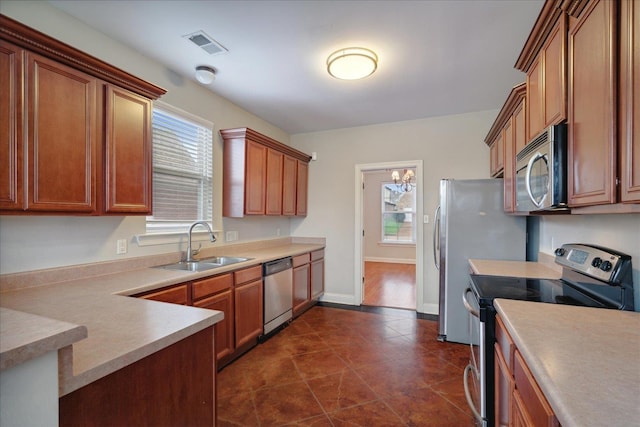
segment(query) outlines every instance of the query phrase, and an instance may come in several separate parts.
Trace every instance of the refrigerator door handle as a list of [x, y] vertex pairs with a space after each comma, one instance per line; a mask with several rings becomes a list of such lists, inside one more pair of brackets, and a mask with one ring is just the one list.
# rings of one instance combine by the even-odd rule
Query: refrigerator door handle
[[438, 206], [435, 211], [434, 215], [433, 236], [433, 251], [434, 263], [437, 270], [441, 269], [440, 268], [439, 260], [440, 244], [440, 206]]

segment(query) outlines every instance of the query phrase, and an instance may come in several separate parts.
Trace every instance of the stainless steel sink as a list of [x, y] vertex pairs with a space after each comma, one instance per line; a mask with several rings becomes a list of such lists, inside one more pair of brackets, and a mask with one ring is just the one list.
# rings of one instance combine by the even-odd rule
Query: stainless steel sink
[[153, 268], [158, 268], [170, 270], [176, 270], [197, 272], [204, 271], [220, 267], [223, 265], [219, 264], [209, 263], [195, 261], [191, 262], [182, 261], [176, 263], [164, 265], [156, 266]]
[[157, 266], [153, 267], [170, 270], [174, 270], [198, 272], [212, 269], [249, 260], [252, 258], [235, 257], [221, 256], [217, 256], [195, 261], [181, 261], [176, 263]]
[[211, 263], [221, 265], [228, 265], [246, 261], [250, 260], [251, 258], [238, 257], [222, 256], [217, 256], [213, 257], [207, 258], [198, 261], [204, 263]]

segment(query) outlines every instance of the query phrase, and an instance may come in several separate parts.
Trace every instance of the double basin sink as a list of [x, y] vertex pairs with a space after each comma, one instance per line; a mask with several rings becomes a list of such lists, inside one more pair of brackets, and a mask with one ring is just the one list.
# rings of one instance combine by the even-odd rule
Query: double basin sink
[[157, 266], [154, 268], [158, 268], [170, 270], [176, 270], [196, 272], [205, 271], [225, 266], [250, 260], [252, 258], [222, 256], [217, 256], [195, 261], [181, 261], [176, 263]]

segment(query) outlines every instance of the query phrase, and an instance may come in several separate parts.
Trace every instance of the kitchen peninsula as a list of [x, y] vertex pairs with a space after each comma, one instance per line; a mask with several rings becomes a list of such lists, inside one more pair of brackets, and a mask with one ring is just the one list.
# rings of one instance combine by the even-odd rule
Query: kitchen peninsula
[[[307, 252], [324, 247], [324, 239], [276, 239], [263, 243], [249, 243], [212, 248], [202, 251], [202, 257], [217, 255], [243, 255], [251, 260], [198, 273], [152, 268], [157, 265], [180, 260], [180, 253], [131, 260], [70, 267], [0, 276], [0, 305], [4, 308], [66, 322], [86, 328], [87, 336], [59, 353], [59, 387], [61, 424], [72, 424], [77, 420], [64, 418], [83, 404], [78, 396], [89, 390], [93, 393], [100, 383], [116, 378], [114, 384], [105, 387], [118, 387], [121, 392], [111, 394], [102, 405], [86, 408], [86, 417], [96, 416], [96, 411], [110, 411], [125, 420], [132, 415], [148, 421], [154, 416], [176, 419], [185, 415], [213, 420], [215, 416], [215, 361], [213, 345], [213, 325], [223, 319], [223, 314], [217, 311], [141, 299], [128, 296], [215, 274], [259, 264], [266, 261]], [[178, 400], [169, 405], [158, 405], [156, 398], [172, 399], [177, 396], [185, 401]], [[133, 401], [122, 390], [128, 390], [132, 393], [152, 393]], [[130, 406], [117, 408], [111, 400], [120, 400]], [[146, 400], [147, 409], [139, 407]], [[143, 387], [138, 392], [134, 385]], [[135, 411], [127, 410], [135, 405]]]

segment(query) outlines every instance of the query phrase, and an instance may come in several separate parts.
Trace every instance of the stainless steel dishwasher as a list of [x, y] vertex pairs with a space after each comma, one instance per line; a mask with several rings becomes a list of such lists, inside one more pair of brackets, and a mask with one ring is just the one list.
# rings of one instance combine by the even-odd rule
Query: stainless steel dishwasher
[[288, 257], [264, 263], [263, 269], [264, 283], [264, 334], [266, 335], [273, 331], [284, 323], [292, 318], [293, 281], [292, 264], [292, 258]]

